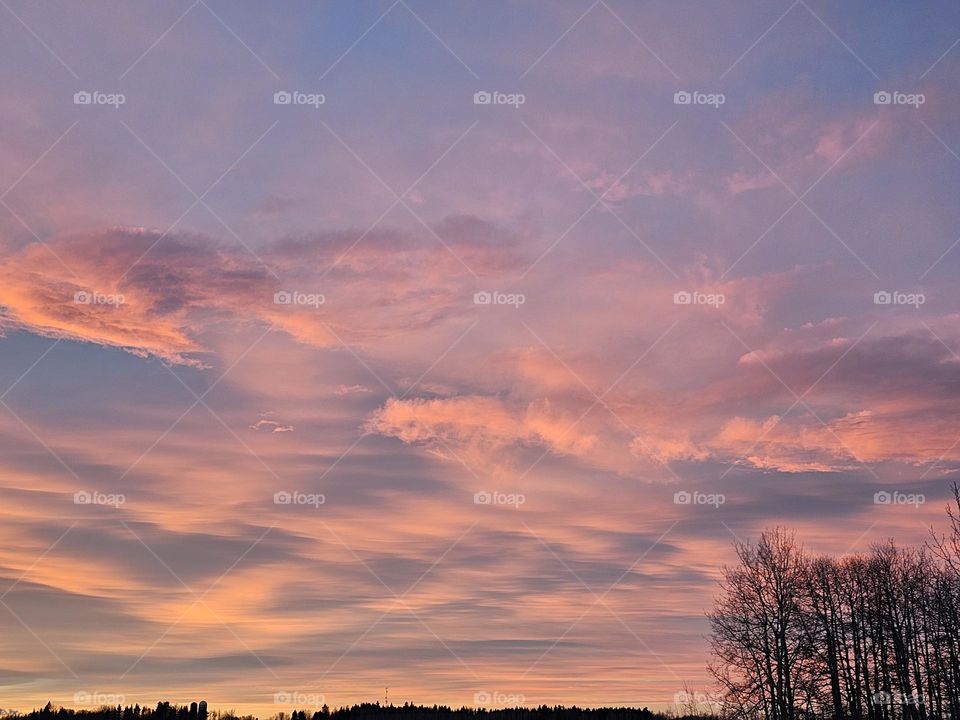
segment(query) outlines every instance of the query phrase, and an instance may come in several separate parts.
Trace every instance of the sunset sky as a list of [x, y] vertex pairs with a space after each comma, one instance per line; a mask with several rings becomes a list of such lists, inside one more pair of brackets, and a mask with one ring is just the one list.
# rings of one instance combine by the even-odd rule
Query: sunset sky
[[881, 1], [383, 0], [263, 3], [207, 0], [142, 3], [0, 0], [0, 709], [83, 704], [85, 696], [118, 695], [131, 704], [199, 700], [265, 716], [322, 698], [332, 705], [383, 699], [471, 706], [483, 692], [496, 704], [667, 705], [684, 686], [709, 693], [706, 613], [734, 541], [778, 524], [796, 529], [809, 550], [844, 554], [890, 538], [917, 543], [942, 519], [950, 483], [960, 475], [960, 4]]

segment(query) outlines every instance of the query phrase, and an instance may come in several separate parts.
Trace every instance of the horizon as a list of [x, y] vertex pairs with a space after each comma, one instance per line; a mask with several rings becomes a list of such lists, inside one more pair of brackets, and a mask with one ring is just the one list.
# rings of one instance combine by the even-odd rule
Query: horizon
[[[644, 710], [647, 706], [632, 706], [598, 705], [592, 706], [580, 705], [520, 704], [512, 706], [479, 707], [474, 703], [455, 705], [440, 703], [427, 703], [408, 700], [386, 704], [378, 700], [369, 700], [343, 705], [333, 706], [327, 705], [321, 698], [319, 706], [312, 701], [298, 705], [294, 702], [287, 704], [280, 703], [262, 706], [270, 709], [272, 715], [289, 710], [307, 710], [321, 712], [325, 705], [331, 713], [358, 707], [376, 706], [382, 709], [410, 707], [425, 708], [447, 708], [453, 710], [488, 711], [535, 710], [541, 707], [594, 710], [599, 709], [617, 709]], [[138, 706], [144, 709], [154, 709], [157, 705], [165, 702], [178, 707], [188, 707], [194, 703], [198, 704], [207, 700], [190, 699], [179, 701], [159, 699], [146, 704], [128, 699], [124, 696], [114, 696], [101, 705], [83, 704], [72, 708], [69, 704], [60, 704], [50, 700], [39, 707], [20, 712], [21, 715], [42, 710], [48, 703], [55, 707], [64, 707], [77, 712], [94, 712], [103, 707], [130, 706]], [[207, 702], [207, 710], [210, 714], [236, 711], [236, 706], [212, 706]]]
[[[656, 713], [648, 708], [627, 706], [525, 705], [486, 707], [479, 707], [475, 704], [469, 705], [420, 704], [412, 702], [382, 704], [378, 701], [367, 701], [343, 706], [331, 707], [326, 704], [317, 705], [312, 702], [306, 705], [308, 717], [314, 718], [359, 710], [364, 712], [374, 708], [387, 712], [394, 710], [416, 710], [462, 712], [481, 714], [509, 713], [519, 711], [534, 714], [545, 708], [551, 711], [624, 711], [642, 713]], [[161, 700], [146, 705], [128, 702], [123, 697], [111, 699], [119, 702], [106, 703], [99, 706], [91, 705], [75, 708], [69, 708], [69, 712], [81, 716], [101, 715], [104, 711], [110, 712], [117, 708], [152, 711], [165, 704], [171, 708], [187, 710], [191, 719], [205, 720], [208, 716], [217, 720], [221, 718], [236, 718], [259, 717], [251, 714], [237, 713], [234, 707], [226, 708], [210, 707], [206, 701], [186, 701], [181, 704]], [[0, 713], [4, 717], [19, 717], [36, 716], [46, 711], [48, 707], [53, 711], [58, 711], [62, 707], [50, 701], [43, 706], [20, 714], [5, 708]], [[291, 718], [293, 712], [304, 712], [303, 706], [275, 704], [269, 707], [273, 718]], [[285, 711], [288, 706], [292, 712]]]
[[947, 527], [944, 512], [960, 474], [960, 205], [960, 4], [937, 0], [920, 11], [893, 1], [680, 2], [477, 0], [293, 0], [267, 9], [248, 0], [181, 0], [165, 3], [0, 0], [0, 703], [3, 709], [93, 695], [193, 698], [266, 716], [276, 693], [322, 694], [330, 706], [350, 706], [386, 685], [404, 698], [467, 706], [477, 692], [548, 705], [670, 707], [681, 690], [711, 696], [709, 619], [724, 568], [738, 562], [734, 542], [755, 540], [766, 528], [789, 527], [811, 553], [844, 558], [891, 538], [914, 548]]

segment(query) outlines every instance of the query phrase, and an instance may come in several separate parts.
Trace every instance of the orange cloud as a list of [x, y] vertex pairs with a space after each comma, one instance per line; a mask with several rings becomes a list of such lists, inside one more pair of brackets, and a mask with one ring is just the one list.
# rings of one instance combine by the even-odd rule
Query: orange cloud
[[[183, 233], [168, 236], [144, 229], [116, 228], [103, 232], [53, 238], [44, 245], [30, 244], [0, 261], [0, 324], [29, 330], [38, 334], [120, 348], [142, 355], [154, 355], [176, 363], [203, 365], [197, 355], [210, 350], [203, 338], [217, 322], [258, 323], [286, 332], [304, 344], [333, 348], [344, 342], [359, 344], [430, 327], [471, 308], [472, 278], [455, 254], [475, 268], [494, 271], [514, 252], [493, 227], [469, 218], [450, 218], [440, 226], [454, 252], [431, 240], [427, 245], [398, 233], [348, 233], [288, 239], [263, 252], [259, 260], [241, 247]], [[51, 249], [62, 262], [52, 260]]]
[[550, 403], [544, 400], [530, 403], [524, 407], [512, 407], [497, 397], [461, 396], [452, 398], [403, 400], [392, 398], [367, 421], [367, 430], [400, 439], [406, 443], [425, 443], [438, 440], [460, 444], [493, 448], [515, 443], [545, 445], [558, 454], [585, 455], [596, 445], [596, 437], [578, 432], [573, 426], [575, 419], [552, 409]]

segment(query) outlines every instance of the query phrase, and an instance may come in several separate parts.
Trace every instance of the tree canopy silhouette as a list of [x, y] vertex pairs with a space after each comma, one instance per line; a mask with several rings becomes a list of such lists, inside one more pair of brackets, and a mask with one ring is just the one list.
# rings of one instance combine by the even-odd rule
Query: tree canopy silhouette
[[[520, 707], [487, 709], [483, 708], [453, 708], [441, 705], [425, 706], [411, 704], [382, 706], [378, 703], [365, 703], [331, 710], [327, 709], [307, 711], [294, 709], [289, 715], [281, 713], [273, 717], [294, 720], [395, 720], [665, 720], [670, 717], [679, 720], [709, 720], [707, 715], [671, 715], [653, 712], [646, 708], [613, 707], [599, 708], [588, 708], [557, 706]], [[50, 702], [43, 708], [16, 717], [24, 720], [190, 720], [192, 712], [200, 712], [193, 705], [178, 706], [160, 701], [155, 708], [109, 706], [93, 709], [78, 710], [54, 707]], [[211, 712], [213, 720], [257, 720], [251, 716], [237, 716], [231, 712]]]
[[934, 535], [921, 547], [901, 548], [892, 541], [874, 546], [869, 552], [842, 557], [810, 556], [792, 534], [779, 527], [765, 531], [755, 543], [735, 543], [739, 565], [724, 568], [719, 595], [709, 616], [711, 627], [712, 673], [721, 687], [724, 713], [731, 718], [774, 720], [808, 720], [824, 718], [839, 720], [942, 720], [960, 718], [960, 488], [954, 485], [954, 507], [948, 508], [950, 527], [947, 535]]

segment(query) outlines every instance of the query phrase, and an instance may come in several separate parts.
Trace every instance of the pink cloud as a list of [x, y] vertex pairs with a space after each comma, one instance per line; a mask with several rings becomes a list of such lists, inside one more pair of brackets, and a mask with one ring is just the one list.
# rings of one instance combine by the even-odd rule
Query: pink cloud
[[411, 400], [389, 399], [385, 405], [371, 416], [366, 425], [368, 431], [398, 438], [406, 443], [428, 443], [439, 440], [460, 445], [492, 449], [515, 443], [543, 445], [560, 454], [587, 455], [596, 444], [596, 437], [577, 431], [573, 426], [576, 419], [554, 410], [546, 399], [531, 403], [523, 407], [511, 406], [496, 397], [462, 396], [452, 398]]
[[[343, 342], [362, 344], [376, 339], [429, 328], [467, 310], [473, 290], [469, 268], [492, 271], [502, 268], [514, 251], [491, 227], [468, 218], [451, 218], [438, 226], [452, 252], [432, 238], [412, 238], [393, 232], [349, 233], [286, 239], [261, 254], [261, 262], [240, 246], [182, 233], [168, 235], [143, 229], [115, 228], [105, 232], [57, 237], [43, 245], [30, 244], [0, 260], [2, 324], [44, 335], [120, 348], [142, 355], [155, 355], [171, 362], [203, 365], [196, 356], [209, 350], [204, 339], [210, 327], [221, 322], [263, 324], [286, 332], [302, 343], [318, 347], [337, 347]], [[274, 299], [277, 292], [294, 293], [306, 301], [279, 305]], [[52, 261], [51, 249], [63, 263]]]

